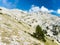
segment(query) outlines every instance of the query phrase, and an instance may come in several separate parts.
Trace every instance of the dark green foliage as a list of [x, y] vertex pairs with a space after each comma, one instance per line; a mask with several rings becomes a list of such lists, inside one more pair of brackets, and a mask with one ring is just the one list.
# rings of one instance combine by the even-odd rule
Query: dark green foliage
[[45, 30], [42, 31], [44, 32], [42, 33], [47, 34], [47, 31]]
[[20, 21], [18, 23], [22, 24]]
[[42, 28], [38, 25], [37, 24], [36, 31], [37, 32], [33, 33], [33, 36], [40, 40], [44, 41], [45, 42], [46, 42], [44, 32], [43, 34]]
[[59, 26], [57, 25], [53, 25], [53, 31], [52, 29], [53, 35], [58, 35], [58, 31], [57, 30]]
[[47, 29], [49, 29], [48, 25], [46, 28]]
[[58, 33], [59, 32], [55, 31], [54, 30], [53, 35], [58, 35]]
[[58, 26], [59, 25], [53, 25], [53, 30], [56, 30]]
[[30, 27], [32, 26], [30, 25], [29, 25]]
[[51, 41], [54, 42], [54, 40]]
[[2, 13], [0, 12], [0, 14], [4, 14]]
[[0, 10], [2, 10], [1, 8]]

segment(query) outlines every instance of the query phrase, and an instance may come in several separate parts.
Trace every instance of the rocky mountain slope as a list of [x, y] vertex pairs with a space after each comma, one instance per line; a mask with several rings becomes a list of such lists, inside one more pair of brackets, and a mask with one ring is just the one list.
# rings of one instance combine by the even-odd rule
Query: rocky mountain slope
[[[31, 12], [26, 12], [21, 10], [15, 9], [8, 9], [1, 7], [0, 8], [0, 45], [60, 45], [59, 41], [60, 43], [60, 35], [59, 37], [60, 33], [60, 27], [59, 29], [60, 25], [60, 18], [51, 14], [50, 14], [46, 12], [40, 12], [42, 11], [37, 12], [33, 12], [29, 13]], [[37, 25], [40, 25], [42, 27], [43, 31], [46, 31], [47, 33], [45, 35], [46, 42], [42, 42], [44, 41], [39, 40], [29, 34], [33, 34], [35, 31], [35, 29]], [[55, 41], [52, 41], [53, 40]]]

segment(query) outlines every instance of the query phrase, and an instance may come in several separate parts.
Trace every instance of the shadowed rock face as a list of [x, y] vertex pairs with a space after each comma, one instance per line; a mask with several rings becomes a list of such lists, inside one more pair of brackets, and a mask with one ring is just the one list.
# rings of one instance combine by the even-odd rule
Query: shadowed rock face
[[[55, 21], [60, 20], [59, 19], [59, 18], [55, 16], [55, 17], [54, 18], [52, 15], [47, 13], [48, 14], [43, 13], [43, 15], [39, 14], [42, 12], [36, 13], [38, 14], [34, 13], [31, 13], [27, 12], [29, 13], [16, 9], [12, 9], [0, 8], [3, 10], [0, 10], [0, 45], [52, 45], [52, 44], [54, 45], [58, 45], [58, 43], [54, 41], [53, 43], [51, 40], [52, 39], [47, 36], [46, 37], [46, 42], [44, 42], [40, 40], [38, 40], [29, 34], [33, 34], [34, 31], [35, 33], [35, 28], [38, 24], [39, 25], [43, 28], [41, 29], [46, 29], [47, 24], [49, 26], [49, 30], [50, 30], [50, 26], [52, 22]], [[51, 18], [52, 16], [54, 19], [54, 20], [51, 20]], [[49, 17], [50, 18], [47, 17], [48, 15]], [[48, 31], [47, 31], [48, 33], [50, 32]], [[55, 20], [55, 18], [57, 19]], [[55, 23], [56, 22], [54, 22], [54, 23]], [[29, 25], [30, 25], [30, 26], [29, 27]]]

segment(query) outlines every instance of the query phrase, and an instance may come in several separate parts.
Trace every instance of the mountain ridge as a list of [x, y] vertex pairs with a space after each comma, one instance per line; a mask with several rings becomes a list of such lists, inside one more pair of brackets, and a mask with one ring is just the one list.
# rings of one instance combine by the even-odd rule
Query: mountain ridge
[[[59, 42], [59, 39], [58, 38], [59, 38], [59, 35], [56, 36], [56, 37], [53, 35], [54, 32], [53, 32], [52, 28], [54, 27], [52, 25], [57, 25], [60, 26], [59, 24], [60, 24], [59, 20], [60, 20], [60, 18], [56, 16], [52, 15], [50, 13], [47, 13], [47, 12], [41, 12], [41, 11], [36, 13], [36, 12], [32, 12], [33, 13], [25, 12], [25, 11], [17, 10], [17, 9], [6, 9], [6, 8], [0, 8], [0, 31], [1, 31], [1, 35], [0, 38], [1, 38], [2, 42], [0, 41], [0, 44], [3, 45], [5, 44], [5, 45], [34, 45], [37, 44], [37, 45], [52, 45], [51, 37], [54, 38], [53, 40], [55, 41], [53, 43], [54, 45], [57, 45], [56, 43], [60, 44]], [[47, 32], [46, 36], [48, 37], [50, 36], [50, 38], [48, 42], [48, 39], [46, 39], [47, 41], [45, 44], [44, 42], [40, 41], [32, 37], [32, 36], [30, 36], [28, 33], [33, 34], [33, 32], [35, 32], [35, 29], [37, 25], [40, 25], [42, 27], [42, 29], [46, 30]], [[57, 28], [57, 31], [56, 32], [58, 31], [59, 32], [60, 29]], [[46, 29], [47, 25], [49, 29], [48, 30]], [[6, 40], [8, 40], [8, 44], [7, 44], [7, 41]], [[16, 41], [18, 39], [19, 42]], [[23, 39], [20, 39], [20, 38], [23, 38]], [[7, 34], [5, 32], [7, 32]], [[26, 34], [25, 32], [27, 32]], [[47, 36], [48, 34], [49, 36]], [[1, 36], [3, 36], [2, 38]], [[12, 38], [12, 41], [11, 38]], [[58, 39], [58, 42], [57, 39]], [[15, 43], [14, 40], [15, 40]], [[35, 41], [35, 44], [34, 44]], [[16, 37], [16, 36], [18, 36]], [[24, 37], [24, 36], [26, 36]], [[58, 36], [58, 38], [57, 37]], [[31, 37], [29, 38], [29, 37]], [[13, 38], [15, 38], [13, 39]], [[23, 40], [23, 39], [25, 39]], [[55, 43], [55, 42], [57, 42]], [[50, 34], [51, 33], [51, 34]], [[19, 35], [20, 34], [20, 35]], [[25, 35], [24, 35], [25, 34]], [[8, 36], [9, 36], [9, 37]], [[14, 37], [15, 36], [15, 37]], [[20, 37], [20, 38], [19, 37]], [[55, 39], [56, 38], [56, 39]], [[16, 40], [15, 39], [16, 39]], [[27, 40], [28, 39], [28, 40]], [[24, 41], [24, 42], [23, 41]], [[31, 42], [32, 41], [32, 42]]]

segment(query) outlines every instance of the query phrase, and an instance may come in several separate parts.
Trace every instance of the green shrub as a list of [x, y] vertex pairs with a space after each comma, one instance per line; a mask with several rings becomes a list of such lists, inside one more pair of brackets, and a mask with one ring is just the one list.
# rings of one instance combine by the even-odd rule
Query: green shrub
[[44, 32], [42, 33], [47, 34], [47, 31], [45, 30], [42, 31]]
[[54, 30], [53, 35], [58, 35], [58, 33], [59, 32], [55, 31]]
[[23, 23], [19, 21], [18, 23], [22, 24]]
[[47, 29], [49, 29], [48, 25], [46, 28]]
[[0, 12], [0, 14], [4, 14], [2, 13]]
[[40, 40], [44, 41], [45, 43], [46, 39], [45, 41], [45, 36], [43, 32], [41, 27], [38, 25], [37, 24], [36, 31], [34, 34], [33, 32], [33, 36]]

